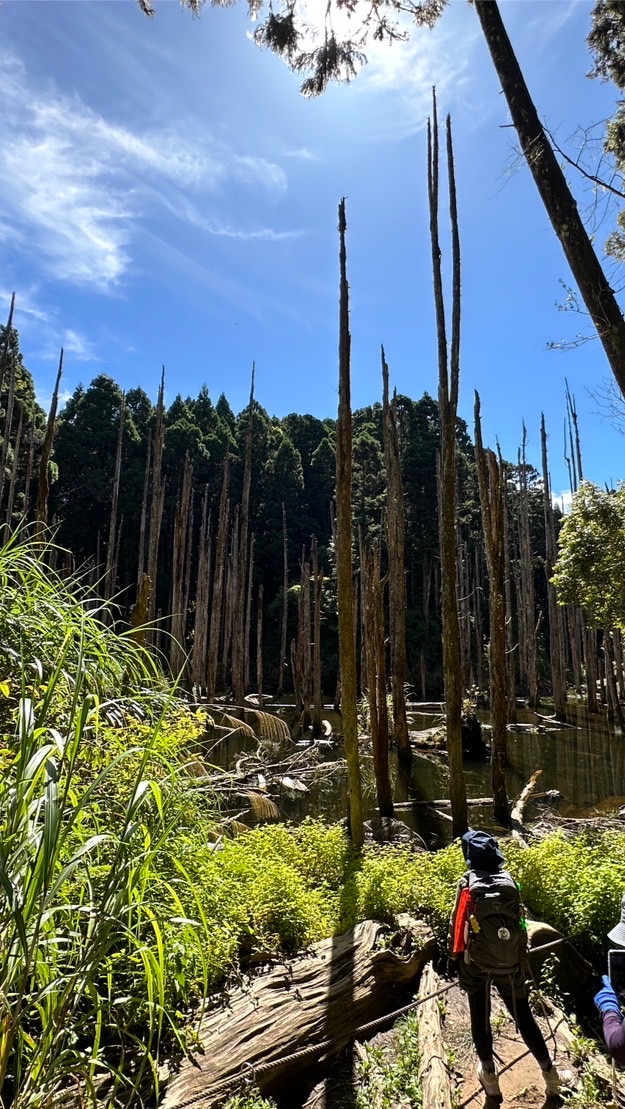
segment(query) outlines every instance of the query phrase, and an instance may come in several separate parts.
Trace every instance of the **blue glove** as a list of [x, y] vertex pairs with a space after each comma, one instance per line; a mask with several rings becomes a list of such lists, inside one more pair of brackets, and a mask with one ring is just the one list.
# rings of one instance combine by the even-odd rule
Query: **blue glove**
[[614, 1012], [622, 1016], [622, 1011], [616, 994], [607, 975], [602, 975], [603, 986], [594, 997], [594, 1002], [598, 1009], [602, 1017], [609, 1012]]

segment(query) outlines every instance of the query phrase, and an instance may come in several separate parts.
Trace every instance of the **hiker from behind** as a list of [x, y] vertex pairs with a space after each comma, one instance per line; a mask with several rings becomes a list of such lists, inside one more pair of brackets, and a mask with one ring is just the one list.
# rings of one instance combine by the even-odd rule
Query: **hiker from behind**
[[625, 894], [622, 899], [620, 920], [608, 934], [611, 950], [609, 954], [609, 964], [610, 976], [604, 975], [602, 979], [603, 986], [595, 996], [594, 1001], [601, 1015], [604, 1039], [612, 1057], [618, 1065], [625, 1066], [625, 1023], [623, 1009], [625, 1002], [625, 977], [622, 969], [625, 963]]
[[490, 1022], [491, 1001], [490, 988], [493, 983], [506, 1007], [513, 1017], [520, 1034], [541, 1067], [547, 1097], [557, 1096], [560, 1088], [560, 1077], [552, 1060], [543, 1035], [530, 1009], [525, 978], [527, 966], [527, 929], [518, 885], [504, 868], [504, 858], [496, 839], [485, 832], [471, 830], [462, 837], [462, 848], [468, 870], [460, 880], [451, 917], [448, 946], [452, 973], [457, 969], [461, 989], [467, 994], [473, 1042], [479, 1059], [478, 1078], [488, 1097], [501, 1100], [499, 1081], [493, 1055], [493, 1040]]

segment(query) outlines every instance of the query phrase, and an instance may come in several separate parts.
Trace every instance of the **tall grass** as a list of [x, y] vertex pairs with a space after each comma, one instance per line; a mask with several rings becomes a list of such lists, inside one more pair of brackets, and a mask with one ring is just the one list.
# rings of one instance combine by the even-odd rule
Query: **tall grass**
[[[100, 1091], [122, 1103], [142, 1104], [142, 1090], [155, 1087], [163, 1033], [180, 1038], [184, 1018], [164, 934], [178, 908], [201, 960], [203, 922], [184, 917], [184, 902], [193, 896], [164, 881], [155, 882], [156, 860], [180, 816], [184, 783], [180, 765], [168, 767], [161, 743], [167, 720], [167, 702], [152, 658], [128, 638], [117, 636], [86, 608], [87, 596], [79, 581], [64, 582], [45, 565], [46, 544], [12, 540], [0, 550], [0, 616], [3, 716], [13, 731], [5, 731], [0, 782], [0, 1102], [21, 1109], [54, 1106], [74, 1085], [94, 1103]], [[123, 688], [128, 696], [117, 700], [117, 708], [146, 717], [141, 746], [125, 746], [94, 771], [92, 753], [101, 743], [103, 708]], [[157, 748], [159, 777], [152, 776]], [[147, 692], [161, 685], [158, 700]]]

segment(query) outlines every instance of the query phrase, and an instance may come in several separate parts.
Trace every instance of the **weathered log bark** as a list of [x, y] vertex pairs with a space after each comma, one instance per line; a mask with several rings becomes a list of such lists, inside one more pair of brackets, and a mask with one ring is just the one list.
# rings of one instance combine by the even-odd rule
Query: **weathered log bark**
[[351, 353], [351, 340], [349, 328], [349, 291], [346, 269], [346, 226], [345, 199], [339, 203], [340, 267], [339, 329], [339, 406], [336, 436], [336, 558], [341, 704], [345, 750], [348, 772], [348, 795], [350, 835], [357, 850], [363, 845], [363, 829], [361, 779], [358, 743], [356, 663], [354, 641], [352, 543], [352, 425], [350, 371]]
[[555, 232], [559, 239], [581, 294], [602, 344], [618, 386], [625, 396], [625, 321], [616, 298], [595, 252], [559, 163], [542, 126], [505, 28], [495, 0], [474, 0], [477, 14], [511, 114], [527, 163]]
[[[193, 1098], [209, 1100], [212, 1092], [224, 1089], [239, 1074], [244, 1063], [258, 1067], [276, 1064], [255, 1077], [265, 1092], [287, 1082], [301, 1070], [302, 1059], [281, 1063], [287, 1056], [317, 1043], [320, 1056], [332, 1054], [346, 1044], [360, 1025], [394, 1010], [399, 992], [410, 985], [435, 952], [435, 941], [427, 925], [414, 921], [412, 929], [418, 939], [406, 955], [378, 947], [378, 940], [389, 930], [375, 921], [365, 921], [341, 936], [315, 943], [309, 955], [284, 963], [229, 994], [227, 1006], [204, 1016], [199, 1027], [199, 1039], [205, 1053], [182, 1065], [180, 1073], [170, 1081], [161, 1109], [177, 1109]], [[332, 1046], [326, 1041], [337, 1039]]]
[[451, 349], [449, 364], [438, 222], [439, 186], [438, 125], [434, 95], [432, 123], [428, 123], [428, 187], [434, 295], [436, 316], [439, 380], [438, 398], [441, 430], [440, 469], [439, 526], [441, 569], [444, 675], [446, 727], [453, 820], [453, 836], [461, 836], [467, 829], [466, 790], [463, 771], [461, 723], [462, 707], [461, 666], [456, 583], [456, 423], [459, 381], [460, 327], [460, 254], [453, 155], [450, 118], [447, 119], [447, 145], [451, 226], [452, 230], [452, 320]]
[[443, 983], [434, 970], [432, 964], [427, 964], [421, 976], [417, 998], [423, 1001], [418, 1011], [418, 1039], [420, 1051], [420, 1058], [418, 1068], [418, 1077], [421, 1084], [423, 1109], [451, 1109], [452, 1103], [451, 1084], [443, 1035], [441, 1013], [438, 998], [429, 996], [441, 988]]

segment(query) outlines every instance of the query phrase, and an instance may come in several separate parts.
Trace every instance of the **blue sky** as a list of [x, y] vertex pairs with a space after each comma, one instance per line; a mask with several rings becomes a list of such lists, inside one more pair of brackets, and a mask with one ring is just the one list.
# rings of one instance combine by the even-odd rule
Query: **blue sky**
[[[588, 394], [610, 375], [601, 347], [595, 340], [567, 353], [548, 351], [547, 344], [585, 330], [585, 319], [558, 310], [570, 274], [527, 169], [518, 157], [504, 102], [474, 12], [466, 0], [452, 0], [434, 32], [414, 30], [409, 43], [375, 48], [357, 81], [310, 102], [298, 95], [298, 81], [276, 57], [253, 46], [245, 5], [207, 10], [197, 20], [170, 0], [159, 0], [155, 19], [148, 20], [133, 1], [10, 0], [0, 6], [0, 314], [16, 288], [22, 348], [43, 403], [49, 397], [59, 345], [66, 347], [65, 391], [107, 372], [125, 388], [140, 385], [154, 398], [164, 363], [168, 396], [194, 394], [205, 381], [214, 400], [223, 390], [237, 412], [247, 401], [252, 360], [257, 362], [257, 399], [274, 415], [296, 411], [334, 417], [337, 403], [337, 203], [347, 196], [355, 408], [380, 398], [379, 344], [385, 345], [393, 386], [414, 397], [438, 389], [426, 200], [425, 127], [432, 83], [437, 83], [440, 113], [453, 113], [463, 260], [463, 334], [460, 412], [472, 426], [474, 388], [481, 393], [485, 441], [515, 460], [525, 419], [530, 459], [539, 466], [540, 411], [548, 421], [554, 491], [568, 487], [562, 449], [565, 376], [577, 400], [586, 476], [599, 482], [623, 478], [623, 439]], [[585, 78], [590, 62], [585, 43], [592, 6], [584, 0], [503, 0], [502, 12], [539, 110], [560, 143], [575, 153], [575, 130], [610, 115], [615, 97], [612, 87]], [[593, 199], [581, 182], [574, 182], [583, 208]], [[601, 243], [611, 227], [608, 222], [596, 232]]]

